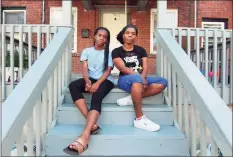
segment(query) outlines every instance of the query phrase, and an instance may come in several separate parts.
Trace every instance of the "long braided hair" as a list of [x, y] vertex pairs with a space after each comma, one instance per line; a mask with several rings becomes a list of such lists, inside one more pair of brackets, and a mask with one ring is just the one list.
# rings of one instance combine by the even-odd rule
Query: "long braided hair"
[[[94, 35], [95, 36], [98, 32], [100, 30], [105, 30], [107, 33], [107, 42], [105, 43], [104, 58], [104, 70], [106, 70], [108, 66], [109, 51], [110, 39], [110, 33], [108, 29], [104, 27], [99, 27], [95, 30]], [[94, 44], [95, 46], [95, 41]]]

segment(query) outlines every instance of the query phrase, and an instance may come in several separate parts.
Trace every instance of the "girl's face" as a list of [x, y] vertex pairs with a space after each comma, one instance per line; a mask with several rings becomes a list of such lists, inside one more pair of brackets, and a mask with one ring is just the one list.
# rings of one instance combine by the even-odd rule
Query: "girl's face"
[[97, 34], [95, 36], [95, 44], [100, 45], [98, 46], [103, 46], [107, 41], [107, 39], [108, 33], [104, 30], [98, 30]]
[[124, 43], [130, 44], [134, 44], [134, 43], [136, 39], [136, 35], [137, 37], [136, 32], [137, 31], [133, 28], [127, 28], [123, 35]]

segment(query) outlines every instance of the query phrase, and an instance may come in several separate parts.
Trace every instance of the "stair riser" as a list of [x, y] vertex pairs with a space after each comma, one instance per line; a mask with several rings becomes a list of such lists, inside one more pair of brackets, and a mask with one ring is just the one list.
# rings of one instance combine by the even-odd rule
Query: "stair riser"
[[[102, 111], [101, 115], [98, 121], [98, 124], [101, 125], [107, 124], [108, 125], [131, 125], [133, 124], [133, 120], [135, 117], [135, 113], [132, 111], [123, 112], [121, 111], [111, 111], [113, 112], [106, 111]], [[59, 124], [85, 124], [86, 121], [80, 112], [78, 111], [70, 110], [72, 111], [57, 111], [58, 123]], [[153, 112], [145, 111], [144, 114], [149, 118], [155, 122], [161, 125], [173, 125], [173, 113], [171, 112]]]
[[[122, 92], [117, 93], [115, 92], [111, 92], [103, 99], [102, 103], [116, 103], [117, 98], [118, 99], [129, 95], [128, 93]], [[143, 99], [143, 104], [163, 104], [164, 102], [164, 98], [163, 100], [162, 94], [157, 95], [152, 97], [148, 97]], [[73, 101], [69, 92], [68, 91], [65, 95], [65, 103], [73, 103]], [[91, 103], [91, 94], [83, 93], [85, 94], [83, 94], [87, 103]]]
[[[160, 156], [164, 155], [169, 156], [167, 155], [177, 156], [175, 155], [182, 156], [187, 155], [187, 142], [186, 140], [176, 139], [140, 139], [140, 137], [129, 137], [125, 136], [124, 138], [117, 136], [117, 134], [115, 138], [106, 137], [104, 138], [102, 137], [98, 138], [98, 135], [94, 135], [96, 136], [92, 136], [91, 141], [90, 141], [88, 150], [82, 155], [85, 156], [112, 156], [141, 156], [139, 157], [148, 156]], [[63, 148], [64, 148], [73, 141], [76, 137], [62, 138], [63, 137], [53, 136], [49, 136], [51, 137], [47, 137], [46, 148], [46, 155], [51, 156], [66, 155], [68, 155], [63, 152]], [[135, 152], [135, 150], [142, 150], [140, 155], [140, 151]], [[146, 154], [143, 150], [147, 150]], [[113, 154], [115, 155], [110, 155]]]

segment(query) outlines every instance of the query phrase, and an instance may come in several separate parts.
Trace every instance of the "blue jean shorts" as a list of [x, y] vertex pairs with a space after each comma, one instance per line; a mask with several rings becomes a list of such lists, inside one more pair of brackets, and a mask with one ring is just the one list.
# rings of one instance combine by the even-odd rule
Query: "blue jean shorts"
[[[123, 90], [130, 93], [131, 92], [131, 88], [133, 83], [140, 83], [144, 84], [143, 81], [143, 80], [140, 74], [130, 74], [128, 75], [124, 75], [119, 77], [118, 82], [118, 87]], [[167, 87], [168, 83], [168, 82], [165, 78], [159, 77], [146, 77], [147, 83], [148, 81], [148, 86], [149, 86], [154, 83], [157, 84], [163, 84], [165, 88], [164, 89]]]

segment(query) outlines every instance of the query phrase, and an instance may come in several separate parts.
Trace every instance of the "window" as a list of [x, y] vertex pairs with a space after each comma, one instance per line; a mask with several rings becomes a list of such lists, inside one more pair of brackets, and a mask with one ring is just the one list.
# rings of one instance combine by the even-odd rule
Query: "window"
[[[225, 23], [223, 22], [202, 22], [202, 28], [209, 29], [224, 29], [225, 27]], [[213, 45], [214, 39], [213, 37], [209, 37], [208, 40], [208, 45]], [[205, 43], [205, 41], [203, 37], [202, 39], [202, 43], [201, 47], [204, 47]], [[220, 43], [222, 42], [222, 38], [217, 38], [217, 42]]]
[[[153, 9], [152, 7], [151, 12], [151, 21], [150, 30], [151, 28], [150, 35], [151, 35], [150, 38], [150, 53], [152, 54], [156, 54], [157, 48], [156, 44], [155, 31], [157, 27], [157, 9]], [[167, 9], [166, 20], [166, 28], [176, 28], [178, 23], [178, 10], [176, 9]], [[162, 20], [164, 20], [163, 18]]]
[[26, 10], [3, 10], [3, 24], [25, 24], [26, 22]]

